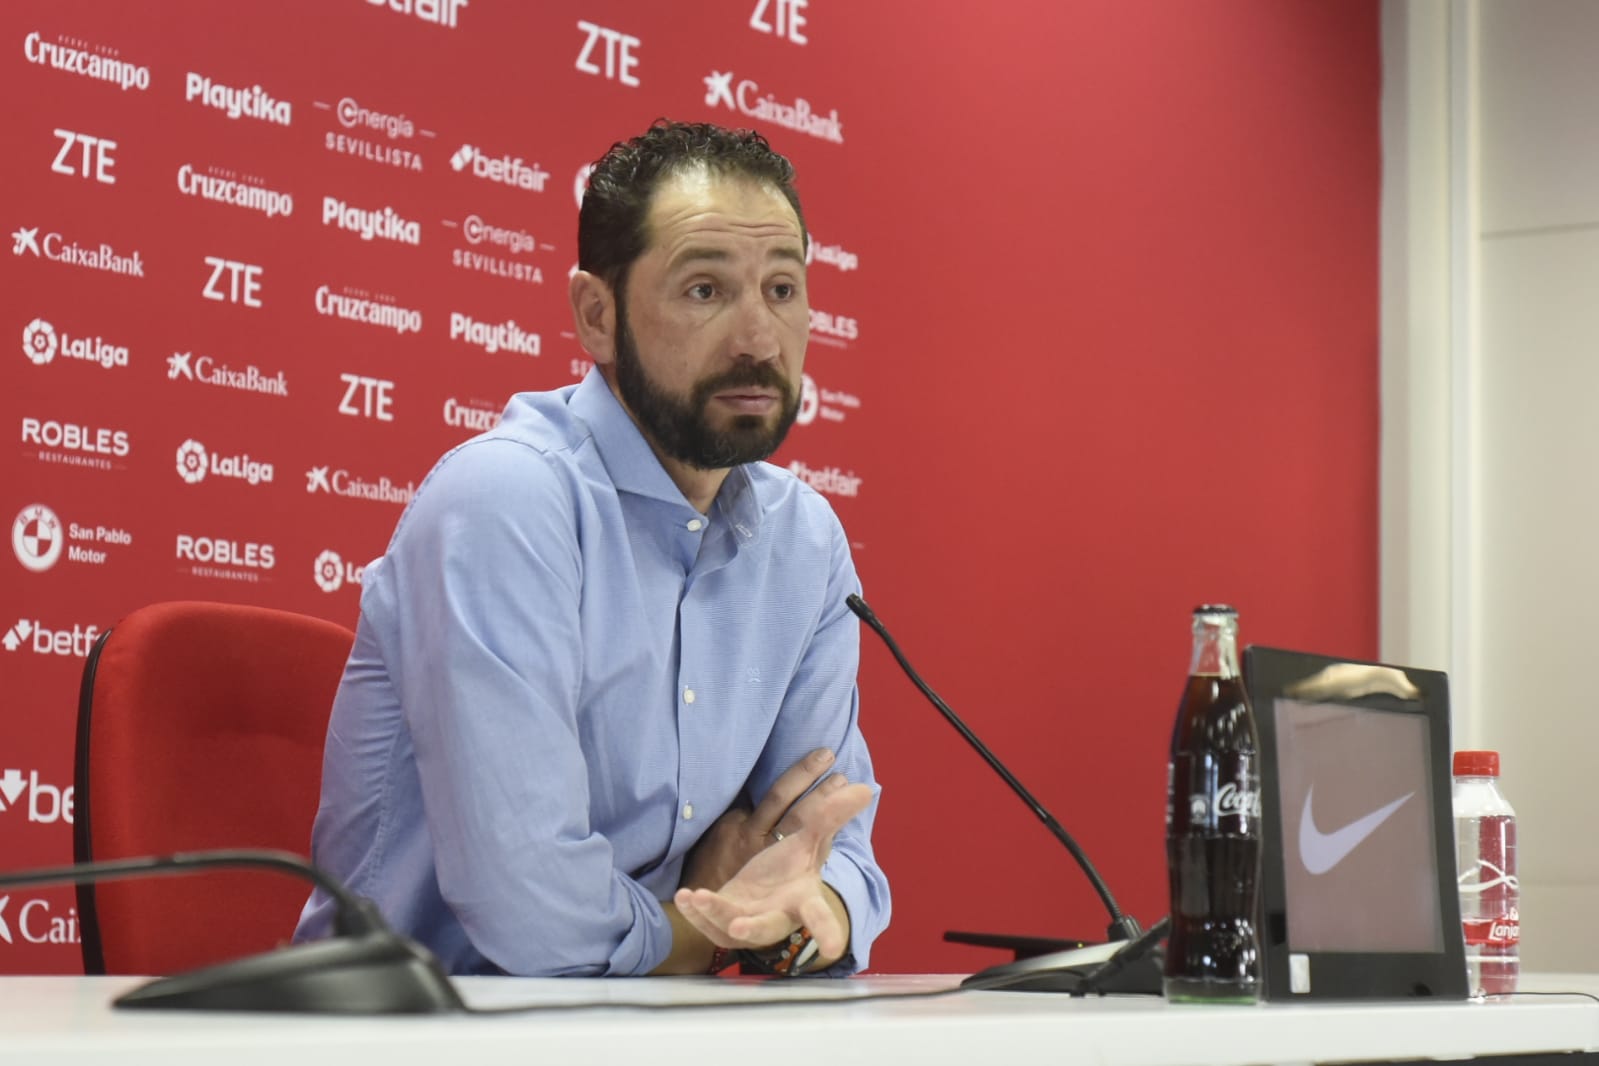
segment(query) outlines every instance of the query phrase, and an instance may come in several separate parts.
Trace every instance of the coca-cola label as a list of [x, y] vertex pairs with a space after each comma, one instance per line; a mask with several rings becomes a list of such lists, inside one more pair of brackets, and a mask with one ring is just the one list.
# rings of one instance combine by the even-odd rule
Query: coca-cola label
[[1519, 944], [1519, 908], [1512, 908], [1507, 914], [1482, 918], [1466, 918], [1462, 921], [1465, 944], [1470, 946], [1505, 948]]
[[1259, 833], [1259, 820], [1262, 816], [1262, 799], [1258, 765], [1252, 753], [1226, 752], [1208, 756], [1180, 755], [1168, 767], [1168, 831], [1252, 835]]

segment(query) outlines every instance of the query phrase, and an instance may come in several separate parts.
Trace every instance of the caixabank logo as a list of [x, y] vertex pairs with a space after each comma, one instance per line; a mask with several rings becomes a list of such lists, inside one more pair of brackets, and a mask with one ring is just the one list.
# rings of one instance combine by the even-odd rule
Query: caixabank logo
[[404, 506], [414, 498], [416, 485], [413, 481], [399, 482], [385, 475], [374, 478], [361, 476], [346, 469], [319, 465], [308, 470], [306, 492], [313, 495], [323, 493], [351, 499], [358, 499]]
[[98, 336], [90, 337], [72, 333], [43, 318], [33, 318], [22, 331], [22, 352], [32, 365], [41, 366], [51, 365], [59, 356], [64, 364], [68, 361], [86, 365], [96, 365], [103, 369], [126, 368], [129, 364], [129, 348]]
[[17, 514], [12, 525], [12, 549], [17, 560], [26, 570], [37, 573], [49, 571], [64, 559], [68, 563], [88, 565], [105, 565], [113, 553], [130, 548], [133, 538], [128, 530], [113, 526], [65, 521], [50, 507], [40, 502], [24, 506]]
[[210, 355], [188, 351], [173, 353], [167, 360], [167, 380], [195, 382], [209, 386], [284, 398], [290, 395], [285, 372], [281, 370], [271, 373], [254, 364], [235, 367]]
[[842, 121], [836, 108], [822, 114], [807, 99], [798, 96], [791, 102], [785, 102], [770, 92], [763, 93], [759, 84], [748, 78], [735, 81], [735, 72], [714, 70], [703, 79], [706, 91], [703, 104], [710, 107], [721, 106], [750, 117], [833, 143], [843, 144]]
[[316, 585], [325, 593], [334, 593], [345, 587], [358, 588], [361, 584], [365, 567], [356, 565], [348, 561], [336, 551], [330, 549], [322, 551], [316, 558], [313, 567], [313, 577]]
[[76, 907], [68, 906], [64, 915], [53, 914], [50, 901], [42, 897], [23, 898], [10, 895], [0, 895], [0, 942], [13, 946], [19, 943], [61, 945], [79, 944], [80, 940], [80, 929]]
[[30, 226], [22, 225], [11, 233], [14, 256], [41, 258], [54, 262], [131, 277], [144, 278], [144, 263], [140, 252], [120, 250], [108, 243], [89, 244], [42, 226]]

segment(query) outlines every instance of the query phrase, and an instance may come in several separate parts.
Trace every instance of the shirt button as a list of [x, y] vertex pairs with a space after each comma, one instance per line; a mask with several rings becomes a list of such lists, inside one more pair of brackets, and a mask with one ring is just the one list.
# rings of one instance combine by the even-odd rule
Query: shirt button
[[687, 529], [691, 532], [698, 532], [702, 528], [704, 524], [702, 520], [698, 518], [694, 518], [687, 522]]
[[692, 688], [685, 688], [683, 694], [683, 699], [686, 704], [693, 704], [696, 698], [696, 694]]
[[691, 820], [693, 816], [693, 804], [685, 804], [682, 812], [684, 820]]

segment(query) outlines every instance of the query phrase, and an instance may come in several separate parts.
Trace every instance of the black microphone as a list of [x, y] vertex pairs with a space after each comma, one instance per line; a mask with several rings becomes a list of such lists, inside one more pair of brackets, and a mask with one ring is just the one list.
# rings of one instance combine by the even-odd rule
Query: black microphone
[[150, 981], [116, 998], [113, 1005], [128, 1008], [292, 1012], [344, 1014], [436, 1013], [466, 1009], [436, 958], [423, 946], [390, 930], [374, 903], [353, 894], [329, 874], [291, 852], [259, 849], [231, 849], [129, 858], [13, 872], [0, 872], [0, 888], [62, 883], [80, 884], [191, 873], [203, 869], [250, 868], [278, 870], [312, 882], [335, 899], [334, 936]]
[[[1150, 963], [1132, 965], [1145, 959], [1155, 940], [1142, 933], [1136, 919], [1122, 913], [1107, 885], [1077, 842], [919, 675], [870, 607], [858, 594], [848, 595], [846, 605], [883, 640], [892, 655], [916, 687], [1070, 852], [1101, 899], [1111, 919], [1107, 933], [1109, 941], [1141, 941], [1138, 956], [1096, 973], [1107, 959], [1115, 957], [1097, 949], [1055, 952], [989, 968], [962, 983], [986, 989], [1013, 988], [1082, 993], [1090, 991], [1160, 992], [1159, 974]], [[1086, 981], [1092, 975], [1092, 987]]]

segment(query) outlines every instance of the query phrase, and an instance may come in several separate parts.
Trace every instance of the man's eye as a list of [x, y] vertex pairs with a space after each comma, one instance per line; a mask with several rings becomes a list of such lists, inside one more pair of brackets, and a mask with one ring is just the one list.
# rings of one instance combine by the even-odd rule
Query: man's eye
[[708, 300], [714, 295], [715, 289], [713, 285], [709, 283], [700, 283], [691, 287], [688, 294], [695, 299], [700, 300]]
[[796, 294], [797, 290], [796, 286], [790, 283], [780, 283], [773, 286], [773, 293], [776, 298], [782, 300], [787, 300], [792, 298]]

